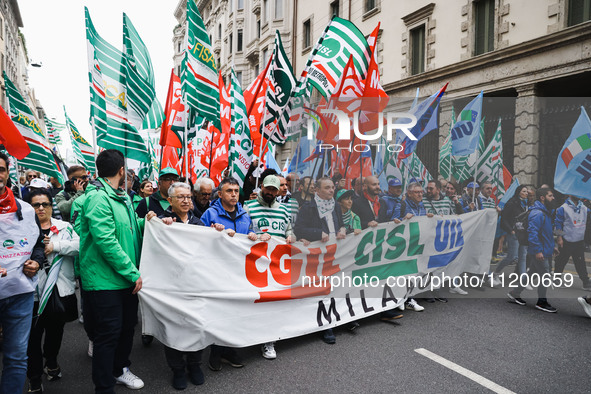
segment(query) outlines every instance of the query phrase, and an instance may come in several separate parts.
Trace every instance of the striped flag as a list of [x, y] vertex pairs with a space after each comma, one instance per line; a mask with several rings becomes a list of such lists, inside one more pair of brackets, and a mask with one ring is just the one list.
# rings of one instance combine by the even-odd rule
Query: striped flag
[[9, 110], [8, 114], [16, 127], [27, 143], [31, 151], [28, 155], [19, 161], [19, 164], [30, 169], [35, 170], [58, 179], [63, 183], [63, 177], [55, 160], [45, 136], [41, 128], [38, 120], [16, 87], [4, 72], [4, 77]]
[[253, 154], [252, 143], [248, 126], [248, 121], [245, 102], [240, 84], [235, 74], [234, 70], [232, 70], [231, 77], [231, 124], [232, 132], [229, 147], [229, 159], [231, 176], [237, 180], [242, 188], [247, 173], [251, 163]]
[[584, 107], [581, 107], [581, 112], [579, 117], [572, 129], [571, 134], [565, 142], [557, 160], [554, 181], [556, 190], [562, 193], [576, 196], [580, 198], [591, 199], [591, 121]]
[[479, 158], [478, 167], [478, 172], [477, 181], [480, 183], [488, 181], [492, 183], [493, 187], [493, 193], [497, 198], [501, 196], [505, 193], [504, 181], [503, 160], [502, 140], [501, 131], [501, 119], [499, 119], [497, 129], [491, 141], [486, 149]]
[[126, 72], [127, 68], [125, 55], [99, 36], [92, 22], [88, 9], [85, 6], [87, 47], [89, 66], [89, 79], [91, 99], [91, 122], [95, 128], [97, 136], [97, 145], [106, 149], [116, 149], [120, 151], [127, 157], [146, 163], [151, 160], [145, 142], [129, 119], [137, 120], [141, 125], [141, 120], [130, 104], [128, 94]]
[[157, 98], [155, 98], [150, 109], [147, 114], [143, 121], [141, 128], [143, 130], [154, 130], [162, 127], [162, 125], [165, 119], [163, 107]]
[[[474, 177], [474, 166], [477, 164], [478, 158], [484, 151], [485, 147], [484, 136], [484, 118], [480, 125], [480, 129], [478, 147], [477, 151], [467, 156], [452, 156], [453, 166], [452, 174], [458, 182], [464, 182]], [[453, 148], [453, 136], [452, 138], [452, 150]]]
[[433, 179], [433, 178], [415, 152], [414, 151], [409, 159], [410, 161], [409, 168], [409, 173], [410, 177], [414, 178], [421, 181], [421, 182], [425, 183]]
[[76, 157], [77, 161], [92, 173], [96, 172], [94, 153], [94, 150], [91, 144], [86, 141], [80, 134], [76, 126], [68, 116], [64, 105], [64, 113], [66, 121], [67, 128], [70, 133], [72, 147]]
[[46, 127], [48, 138], [50, 143], [56, 145], [61, 145], [62, 141], [61, 142], [60, 132], [66, 128], [66, 124], [61, 124], [54, 120], [50, 120], [45, 114], [44, 116], [44, 120]]
[[195, 1], [187, 1], [187, 44], [182, 64], [181, 80], [184, 94], [187, 104], [198, 112], [200, 116], [213, 123], [216, 128], [220, 129], [219, 108], [218, 74], [208, 35]]
[[283, 47], [279, 31], [276, 31], [275, 38], [275, 44], [271, 66], [269, 70], [269, 79], [270, 85], [267, 91], [266, 105], [268, 113], [268, 118], [265, 126], [264, 133], [265, 137], [272, 143], [277, 144], [284, 144], [287, 138], [287, 128], [290, 116], [289, 111], [285, 110], [292, 92], [296, 85], [296, 82], [291, 63]]

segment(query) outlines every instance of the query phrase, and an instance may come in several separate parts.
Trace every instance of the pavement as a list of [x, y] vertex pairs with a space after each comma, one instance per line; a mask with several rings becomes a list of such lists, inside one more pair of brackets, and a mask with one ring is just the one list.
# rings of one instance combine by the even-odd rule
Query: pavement
[[[333, 345], [324, 344], [316, 333], [278, 342], [276, 346], [277, 360], [262, 359], [259, 345], [239, 350], [247, 366], [237, 370], [226, 364], [220, 372], [212, 372], [205, 365], [205, 384], [201, 386], [190, 385], [184, 392], [287, 393], [300, 392], [309, 393], [378, 392], [393, 391], [407, 393], [478, 393], [482, 392], [553, 393], [588, 393], [591, 388], [591, 342], [590, 338], [591, 319], [585, 315], [575, 297], [591, 294], [583, 291], [577, 278], [572, 288], [558, 290], [549, 290], [548, 298], [559, 312], [552, 315], [535, 309], [536, 291], [523, 291], [526, 307], [508, 303], [504, 289], [469, 290], [469, 296], [450, 299], [448, 303], [428, 303], [418, 300], [427, 309], [423, 312], [405, 311], [399, 325], [381, 322], [375, 316], [360, 320], [361, 327], [352, 333], [343, 328], [336, 328], [337, 343]], [[44, 381], [45, 393], [92, 393], [91, 360], [86, 353], [88, 343], [81, 324], [75, 322], [67, 324], [59, 360], [64, 378], [55, 382]], [[133, 391], [121, 386], [116, 387], [116, 393], [177, 393], [170, 385], [171, 373], [166, 365], [162, 346], [156, 339], [150, 347], [143, 347], [138, 327], [131, 359], [131, 370], [145, 381], [145, 388]], [[566, 271], [575, 271], [570, 263]], [[209, 356], [206, 350], [204, 360]]]

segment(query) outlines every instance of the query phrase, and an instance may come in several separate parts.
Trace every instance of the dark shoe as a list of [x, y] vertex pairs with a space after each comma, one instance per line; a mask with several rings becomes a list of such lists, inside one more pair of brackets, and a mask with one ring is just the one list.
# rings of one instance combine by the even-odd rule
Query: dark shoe
[[232, 367], [237, 368], [242, 368], [244, 365], [242, 361], [238, 355], [233, 349], [231, 352], [229, 352], [221, 357], [221, 361], [231, 365]]
[[550, 313], [556, 313], [557, 311], [557, 309], [549, 304], [547, 301], [540, 301], [535, 305], [536, 309], [542, 310], [542, 311]]
[[177, 390], [183, 390], [187, 388], [187, 382], [186, 375], [184, 370], [174, 370], [173, 373], [172, 386]]
[[330, 344], [335, 344], [336, 342], [336, 338], [331, 328], [327, 330], [325, 330], [322, 335], [322, 339], [325, 343]]
[[47, 381], [52, 381], [59, 380], [62, 376], [61, 370], [60, 366], [56, 364], [56, 368], [49, 368], [47, 364], [46, 364], [44, 368], [44, 372], [47, 376]]
[[390, 322], [394, 320], [399, 319], [403, 317], [403, 314], [398, 312], [394, 309], [380, 313], [380, 319], [381, 321]]
[[434, 300], [439, 301], [437, 302], [447, 303], [448, 301], [448, 299], [444, 297], [440, 296], [436, 296], [435, 298], [434, 296]]
[[355, 322], [352, 322], [347, 325], [347, 329], [352, 332], [354, 332], [358, 327], [359, 329], [360, 325], [358, 322], [354, 321]]
[[431, 297], [427, 297], [429, 298], [424, 298], [423, 300], [428, 303], [433, 303], [435, 302], [435, 298]]
[[189, 378], [191, 382], [195, 385], [202, 385], [204, 382], [204, 376], [203, 372], [199, 366], [189, 369]]
[[36, 379], [34, 379], [29, 381], [29, 386], [28, 393], [32, 393], [41, 394], [43, 393], [43, 388], [42, 383], [40, 378]]
[[510, 291], [507, 295], [510, 299], [513, 302], [521, 306], [526, 305], [526, 302], [521, 298], [512, 294]]
[[213, 356], [210, 356], [208, 364], [209, 369], [213, 371], [219, 371], [222, 369], [221, 358], [216, 356], [212, 357]]
[[153, 341], [153, 336], [147, 335], [142, 335], [142, 344], [147, 347], [148, 346], [150, 346]]

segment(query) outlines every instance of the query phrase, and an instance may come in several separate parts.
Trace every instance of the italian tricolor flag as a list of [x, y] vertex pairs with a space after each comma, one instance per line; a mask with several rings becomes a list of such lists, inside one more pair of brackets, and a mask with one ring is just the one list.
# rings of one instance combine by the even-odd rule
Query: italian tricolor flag
[[586, 150], [591, 149], [591, 134], [583, 134], [571, 142], [562, 152], [561, 156], [567, 168], [574, 157], [580, 153]]

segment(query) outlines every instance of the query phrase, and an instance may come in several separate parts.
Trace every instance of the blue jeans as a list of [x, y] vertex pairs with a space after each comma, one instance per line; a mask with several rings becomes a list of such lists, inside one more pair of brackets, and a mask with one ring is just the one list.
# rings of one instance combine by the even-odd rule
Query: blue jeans
[[22, 392], [25, 384], [27, 368], [27, 349], [32, 319], [34, 299], [33, 292], [16, 295], [0, 300], [0, 325], [2, 325], [4, 338], [3, 347], [3, 368], [0, 380], [0, 394], [12, 394]]
[[527, 246], [520, 245], [519, 242], [514, 234], [507, 234], [505, 238], [508, 246], [508, 250], [507, 255], [497, 266], [494, 273], [499, 273], [508, 265], [513, 261], [517, 260], [517, 263], [515, 273], [522, 274], [526, 273], [526, 266]]

